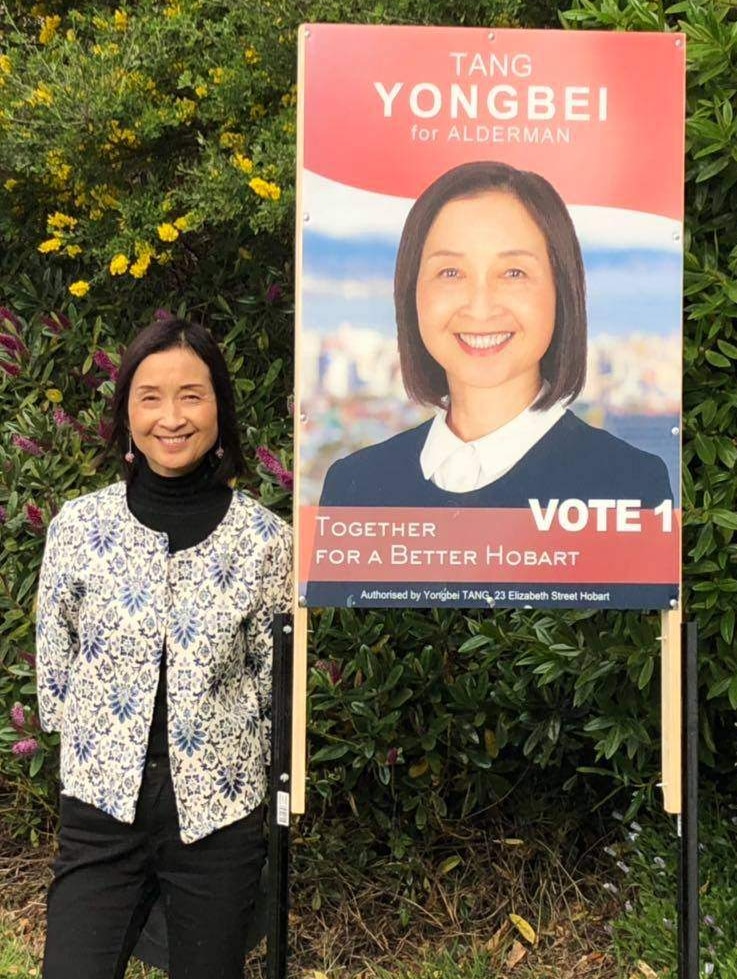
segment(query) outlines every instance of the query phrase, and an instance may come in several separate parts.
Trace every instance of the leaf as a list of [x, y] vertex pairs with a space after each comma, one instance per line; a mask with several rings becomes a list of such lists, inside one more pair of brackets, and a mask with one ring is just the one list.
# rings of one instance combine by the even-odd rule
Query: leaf
[[636, 964], [637, 970], [647, 979], [658, 979], [658, 974], [650, 965], [640, 959]]
[[438, 869], [438, 874], [442, 876], [446, 875], [458, 866], [462, 861], [462, 857], [456, 854], [445, 859], [440, 865]]
[[735, 620], [735, 608], [730, 608], [725, 611], [720, 622], [720, 630], [722, 637], [727, 644], [731, 644], [734, 636]]
[[715, 509], [711, 511], [711, 518], [716, 525], [732, 530], [737, 530], [737, 513], [724, 509]]
[[519, 941], [515, 940], [509, 953], [505, 964], [508, 969], [514, 968], [517, 965], [524, 959], [527, 953], [527, 950]]
[[508, 921], [504, 921], [499, 928], [485, 944], [486, 951], [494, 952], [500, 945], [510, 928], [510, 924]]
[[423, 758], [420, 762], [410, 766], [408, 770], [409, 772], [410, 778], [418, 778], [425, 774], [428, 771], [429, 765], [427, 758]]
[[341, 744], [335, 744], [326, 746], [318, 750], [311, 758], [312, 763], [333, 760], [341, 758], [349, 751], [351, 746], [345, 742]]
[[532, 944], [535, 944], [537, 940], [536, 932], [526, 919], [516, 914], [509, 914], [509, 919], [523, 938], [524, 938]]

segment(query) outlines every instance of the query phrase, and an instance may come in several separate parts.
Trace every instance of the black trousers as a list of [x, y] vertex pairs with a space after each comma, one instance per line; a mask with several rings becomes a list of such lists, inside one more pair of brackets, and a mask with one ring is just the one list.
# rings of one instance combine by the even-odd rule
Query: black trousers
[[192, 844], [181, 843], [171, 776], [166, 761], [148, 761], [133, 825], [125, 824], [78, 799], [62, 796], [59, 851], [48, 899], [48, 920], [43, 979], [122, 979], [129, 958], [151, 908], [160, 893], [163, 897], [169, 947], [171, 979], [243, 979], [246, 927], [256, 899], [265, 850], [262, 829], [264, 807]]

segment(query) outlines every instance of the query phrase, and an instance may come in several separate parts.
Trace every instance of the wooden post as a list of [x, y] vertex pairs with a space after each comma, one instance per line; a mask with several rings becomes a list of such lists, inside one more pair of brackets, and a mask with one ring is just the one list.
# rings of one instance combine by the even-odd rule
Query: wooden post
[[[291, 813], [302, 814], [305, 810], [307, 661], [308, 617], [307, 609], [298, 605], [299, 562], [300, 462], [301, 431], [303, 422], [301, 404], [301, 370], [302, 301], [300, 284], [302, 272], [302, 234], [298, 227], [296, 237], [295, 268], [295, 339], [294, 484], [293, 490], [294, 562], [294, 575], [295, 587], [293, 620], [294, 628], [293, 646], [291, 784]], [[296, 212], [298, 221], [304, 221], [302, 175], [303, 171], [304, 81], [305, 46], [309, 37], [303, 24], [299, 29], [298, 88], [297, 123], [298, 127], [297, 152]]]
[[682, 802], [682, 756], [681, 739], [682, 723], [681, 626], [682, 614], [680, 608], [661, 612], [661, 761], [663, 801], [665, 811], [672, 814], [680, 814]]

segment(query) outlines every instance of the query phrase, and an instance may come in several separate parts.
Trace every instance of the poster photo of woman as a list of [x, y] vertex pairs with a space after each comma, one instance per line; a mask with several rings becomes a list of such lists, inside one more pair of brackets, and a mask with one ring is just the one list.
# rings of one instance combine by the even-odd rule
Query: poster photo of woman
[[[681, 374], [681, 222], [674, 187], [669, 202], [645, 200], [633, 183], [642, 164], [622, 146], [616, 154], [601, 136], [610, 134], [599, 117], [568, 126], [525, 127], [530, 146], [520, 145], [511, 125], [497, 127], [495, 146], [470, 139], [455, 146], [459, 102], [437, 102], [446, 76], [427, 67], [441, 63], [453, 79], [464, 65], [458, 35], [485, 33], [454, 29], [329, 28], [318, 24], [303, 41], [307, 73], [302, 133], [305, 165], [301, 173], [301, 264], [298, 285], [300, 576], [307, 604], [484, 604], [492, 594], [500, 604], [665, 608], [677, 592]], [[331, 156], [311, 120], [311, 92], [319, 104], [348, 98], [342, 86], [310, 84], [311, 47], [347, 66], [354, 32], [363, 32], [366, 87], [380, 93], [374, 107], [367, 96], [361, 137]], [[496, 31], [497, 59], [486, 64], [500, 71], [526, 51], [531, 75], [544, 69], [557, 33]], [[398, 119], [401, 84], [376, 83], [371, 51], [383, 70], [410, 45], [412, 33], [418, 77], [431, 78]], [[589, 86], [611, 118], [626, 100], [612, 95], [628, 84], [616, 59], [603, 60]], [[611, 172], [605, 172], [591, 159], [592, 129]], [[411, 116], [432, 111], [434, 127], [420, 128]], [[428, 524], [423, 540], [411, 542], [411, 523]], [[531, 84], [514, 103], [532, 110]], [[481, 87], [475, 79], [462, 90], [469, 101]], [[487, 110], [500, 106], [486, 80]], [[575, 166], [586, 163], [588, 176], [575, 180]]]

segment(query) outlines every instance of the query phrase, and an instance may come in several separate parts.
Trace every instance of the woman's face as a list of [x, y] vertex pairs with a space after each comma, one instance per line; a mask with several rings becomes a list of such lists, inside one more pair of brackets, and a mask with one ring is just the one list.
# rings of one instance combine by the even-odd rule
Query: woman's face
[[175, 347], [148, 356], [139, 365], [131, 381], [128, 403], [128, 413], [131, 436], [137, 448], [144, 454], [151, 469], [162, 476], [179, 476], [191, 471], [214, 445], [218, 436], [217, 403], [209, 368], [190, 348]]
[[507, 192], [492, 191], [479, 196], [450, 201], [438, 212], [424, 243], [416, 286], [416, 303], [420, 335], [429, 353], [446, 370], [451, 398], [465, 388], [489, 388], [512, 384], [516, 391], [528, 390], [533, 398], [541, 384], [540, 362], [551, 342], [555, 323], [556, 291], [544, 235], [523, 204]]

